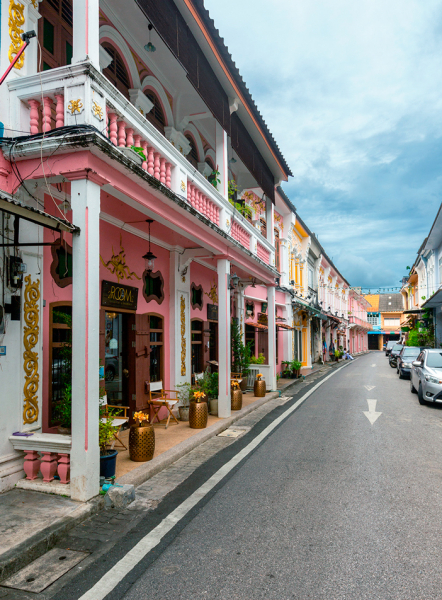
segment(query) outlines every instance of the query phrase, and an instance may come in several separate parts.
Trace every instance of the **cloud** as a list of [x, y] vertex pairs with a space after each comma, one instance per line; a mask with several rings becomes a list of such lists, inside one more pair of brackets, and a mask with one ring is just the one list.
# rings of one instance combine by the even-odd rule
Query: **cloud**
[[442, 72], [440, 65], [442, 50], [442, 0], [357, 0], [314, 0], [243, 0], [239, 3], [232, 0], [204, 0], [269, 127], [295, 175], [284, 187], [310, 229], [316, 232], [326, 251], [351, 285], [397, 285], [431, 227], [442, 198], [442, 170], [440, 164], [442, 145]]

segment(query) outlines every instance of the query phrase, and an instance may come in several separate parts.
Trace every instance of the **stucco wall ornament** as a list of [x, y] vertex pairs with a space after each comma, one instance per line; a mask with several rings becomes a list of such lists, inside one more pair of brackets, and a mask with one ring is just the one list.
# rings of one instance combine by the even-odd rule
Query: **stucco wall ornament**
[[209, 293], [205, 292], [204, 293], [205, 295], [209, 297], [213, 304], [218, 304], [218, 300], [217, 287], [216, 282], [214, 281], [210, 289]]
[[[24, 31], [22, 28], [25, 22], [24, 11], [25, 6], [18, 2], [13, 1], [15, 0], [10, 0], [9, 11], [9, 18], [8, 22], [9, 28], [9, 34], [11, 42], [8, 54], [9, 62], [13, 61], [23, 43], [21, 35]], [[25, 53], [23, 52], [22, 54], [13, 67], [20, 70], [24, 64]]]
[[182, 181], [181, 179], [180, 188], [180, 189], [183, 193], [186, 192], [186, 184], [183, 179]]
[[94, 117], [95, 117], [100, 121], [104, 120], [103, 119], [103, 110], [101, 106], [96, 103], [98, 102], [94, 101], [93, 100], [91, 109]]
[[181, 333], [181, 376], [186, 376], [186, 337], [185, 308], [186, 310], [185, 301], [185, 297], [181, 294], [180, 301], [180, 311]]
[[100, 254], [100, 259], [103, 264], [110, 272], [112, 274], [117, 276], [118, 282], [121, 279], [126, 279], [131, 280], [134, 278], [141, 280], [141, 279], [136, 273], [131, 271], [126, 263], [126, 259], [124, 247], [122, 245], [122, 237], [120, 233], [120, 252], [116, 255], [112, 245], [112, 256], [110, 260], [105, 262]]
[[69, 101], [69, 103], [67, 109], [70, 114], [73, 115], [76, 113], [80, 114], [83, 110], [84, 106], [81, 100], [82, 99], [73, 100], [73, 99]]
[[23, 354], [24, 362], [25, 383], [23, 388], [24, 396], [24, 401], [23, 420], [24, 424], [30, 424], [38, 421], [39, 410], [37, 397], [39, 385], [38, 360], [38, 353], [32, 350], [38, 344], [39, 334], [39, 309], [38, 302], [40, 298], [40, 280], [38, 279], [33, 283], [29, 274], [25, 279], [26, 285], [24, 295], [24, 316], [25, 324], [23, 338], [25, 350]]

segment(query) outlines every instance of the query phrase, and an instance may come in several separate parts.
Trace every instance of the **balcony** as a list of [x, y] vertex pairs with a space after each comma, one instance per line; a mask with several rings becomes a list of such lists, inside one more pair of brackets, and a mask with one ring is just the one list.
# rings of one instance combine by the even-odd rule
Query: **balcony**
[[373, 329], [373, 326], [368, 322], [350, 314], [349, 318], [350, 328], [355, 329], [353, 328], [358, 328], [359, 330], [368, 331]]
[[[216, 188], [197, 170], [185, 158], [176, 139], [170, 134], [170, 142], [146, 119], [136, 102], [141, 90], [131, 90], [133, 103], [128, 101], [105, 77], [88, 62], [53, 69], [31, 76], [16, 79], [8, 83], [10, 93], [11, 127], [18, 131], [29, 131], [31, 135], [48, 132], [58, 127], [85, 125], [93, 126], [136, 167], [140, 167], [159, 182], [166, 190], [170, 190], [191, 206], [214, 226], [229, 236], [264, 264], [275, 267], [275, 249], [254, 225], [244, 218]], [[133, 145], [144, 150], [144, 158], [132, 149]], [[28, 155], [36, 152], [35, 144], [29, 148]], [[42, 139], [38, 140], [39, 153]], [[20, 156], [25, 157], [27, 152], [21, 152]]]

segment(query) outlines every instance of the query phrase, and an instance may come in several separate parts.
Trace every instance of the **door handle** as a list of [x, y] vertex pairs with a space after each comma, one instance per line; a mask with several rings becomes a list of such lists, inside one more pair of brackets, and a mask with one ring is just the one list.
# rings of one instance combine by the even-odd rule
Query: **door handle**
[[123, 371], [122, 372], [124, 377], [127, 378], [129, 377], [129, 370], [127, 369], [123, 369]]

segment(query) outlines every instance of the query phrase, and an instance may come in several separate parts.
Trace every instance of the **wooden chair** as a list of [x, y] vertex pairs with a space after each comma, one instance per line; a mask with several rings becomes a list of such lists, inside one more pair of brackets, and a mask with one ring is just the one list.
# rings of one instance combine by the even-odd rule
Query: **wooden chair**
[[[113, 432], [114, 441], [112, 442], [111, 449], [114, 449], [114, 447], [128, 449], [119, 436], [121, 429], [129, 420], [129, 416], [128, 412], [130, 408], [126, 406], [108, 405], [105, 399], [100, 398], [100, 406], [103, 410], [103, 416], [99, 419], [102, 423], [106, 422], [109, 417], [109, 408], [118, 410], [123, 411], [123, 415], [111, 415], [112, 421], [112, 425], [114, 428], [114, 434]], [[117, 441], [121, 446], [116, 446]]]
[[148, 403], [154, 413], [151, 422], [153, 424], [156, 418], [158, 423], [161, 422], [158, 415], [159, 412], [162, 407], [166, 407], [169, 412], [165, 428], [168, 429], [171, 416], [177, 425], [179, 423], [175, 416], [172, 412], [172, 408], [178, 403], [178, 392], [174, 390], [164, 390], [162, 381], [157, 382], [150, 382], [149, 389], [149, 399]]

